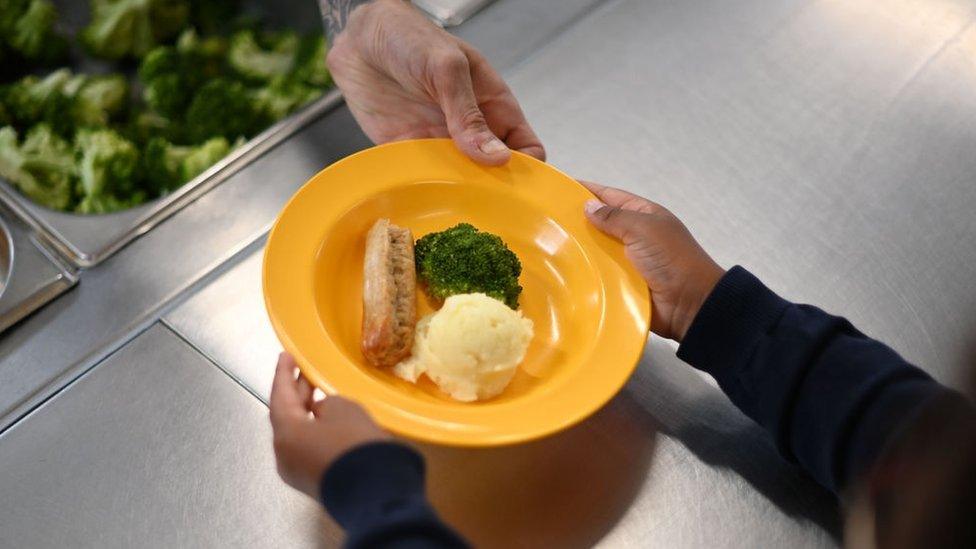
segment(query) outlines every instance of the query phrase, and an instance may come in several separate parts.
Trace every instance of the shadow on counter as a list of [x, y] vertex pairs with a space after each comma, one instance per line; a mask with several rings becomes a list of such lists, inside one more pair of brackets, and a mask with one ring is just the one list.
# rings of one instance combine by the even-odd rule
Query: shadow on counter
[[654, 420], [624, 391], [589, 419], [568, 430], [544, 439], [515, 446], [486, 449], [469, 449], [422, 445], [420, 449], [427, 459], [430, 498], [444, 519], [454, 526], [478, 547], [592, 547], [612, 529], [632, 504], [644, 483], [653, 459], [657, 429]]
[[808, 520], [824, 529], [837, 543], [841, 543], [843, 520], [835, 496], [812, 480], [798, 467], [786, 461], [779, 453], [773, 441], [764, 429], [747, 417], [704, 375], [678, 359], [669, 343], [653, 335], [629, 386], [637, 402], [658, 422], [661, 432], [679, 441], [705, 463], [733, 471], [784, 513], [790, 516]]

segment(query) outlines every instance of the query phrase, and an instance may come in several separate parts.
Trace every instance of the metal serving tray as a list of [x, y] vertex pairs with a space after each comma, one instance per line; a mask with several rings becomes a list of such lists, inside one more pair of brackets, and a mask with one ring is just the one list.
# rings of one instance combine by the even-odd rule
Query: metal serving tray
[[342, 98], [337, 89], [332, 89], [321, 98], [303, 109], [271, 126], [204, 172], [169, 195], [131, 209], [102, 215], [81, 215], [55, 211], [39, 205], [28, 199], [7, 182], [0, 178], [0, 199], [21, 218], [38, 232], [40, 236], [78, 267], [91, 267], [102, 261], [134, 239], [147, 232], [160, 222], [226, 179], [268, 150], [341, 103]]
[[413, 0], [414, 4], [429, 14], [440, 24], [445, 27], [449, 27], [459, 25], [469, 18], [493, 0]]
[[31, 237], [29, 229], [16, 219], [12, 219], [8, 211], [0, 206], [0, 333], [26, 316], [73, 286], [77, 281], [76, 273], [69, 267], [61, 262], [56, 255]]
[[[0, 200], [25, 222], [37, 231], [38, 235], [77, 267], [92, 267], [223, 181], [271, 148], [341, 103], [341, 94], [334, 87], [318, 100], [266, 129], [206, 171], [171, 194], [129, 210], [99, 215], [81, 215], [56, 211], [40, 206], [21, 194], [7, 181], [0, 179]], [[265, 12], [269, 23], [280, 26], [287, 25], [304, 32], [321, 27], [317, 3], [300, 0], [277, 1], [272, 10], [270, 0], [262, 2], [244, 2], [245, 10], [253, 12]], [[56, 2], [62, 13], [62, 24], [69, 29], [80, 29], [88, 18], [88, 2]], [[98, 72], [106, 67], [99, 60], [76, 65], [77, 70]]]

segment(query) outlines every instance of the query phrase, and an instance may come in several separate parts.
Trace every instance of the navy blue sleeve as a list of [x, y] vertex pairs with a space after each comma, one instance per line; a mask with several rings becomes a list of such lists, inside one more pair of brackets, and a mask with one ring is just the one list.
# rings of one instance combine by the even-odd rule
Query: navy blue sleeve
[[678, 358], [712, 375], [737, 407], [772, 434], [784, 457], [797, 462], [823, 486], [837, 493], [870, 469], [894, 435], [935, 398], [951, 392], [885, 345], [862, 334], [843, 318], [833, 316], [813, 306], [793, 304], [776, 295], [745, 269], [735, 266], [721, 279], [700, 310], [679, 348]]
[[405, 445], [391, 442], [364, 444], [351, 450], [335, 461], [323, 475], [320, 488], [322, 502], [326, 509], [347, 534], [345, 547], [354, 548], [402, 549], [423, 548], [467, 548], [466, 542], [440, 520], [426, 499], [424, 461], [418, 453]]

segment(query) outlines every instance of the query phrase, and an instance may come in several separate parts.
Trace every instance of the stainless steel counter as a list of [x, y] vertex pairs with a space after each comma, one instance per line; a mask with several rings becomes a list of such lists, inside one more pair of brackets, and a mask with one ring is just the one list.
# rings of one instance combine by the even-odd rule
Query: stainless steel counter
[[976, 2], [931, 0], [816, 2], [739, 1], [734, 9], [722, 1], [612, 1], [510, 75], [509, 81], [550, 152], [550, 161], [570, 174], [635, 190], [672, 208], [723, 265], [744, 264], [787, 298], [814, 303], [845, 315], [870, 335], [880, 338], [944, 382], [956, 382], [976, 351], [976, 214], [976, 155], [972, 154], [976, 133]]
[[275, 471], [267, 409], [161, 325], [154, 325], [19, 425], [0, 436], [0, 547], [300, 547], [335, 546], [339, 535], [337, 527], [325, 518], [314, 502], [281, 484]]
[[[599, 0], [502, 1], [491, 5], [457, 29], [503, 69], [557, 166], [570, 173], [635, 190], [671, 206], [722, 264], [743, 263], [789, 298], [813, 302], [846, 316], [949, 384], [958, 382], [976, 345], [976, 298], [969, 285], [976, 277], [976, 199], [974, 141], [976, 134], [976, 2], [932, 0], [822, 2], [745, 0], [732, 8], [720, 1]], [[262, 309], [259, 266], [264, 233], [288, 195], [321, 166], [367, 144], [344, 108], [316, 122], [85, 275], [81, 285], [0, 338], [0, 431], [0, 463], [0, 546], [103, 545], [335, 544], [337, 531], [310, 505], [286, 492], [273, 478], [265, 415], [257, 399], [266, 399], [277, 346]], [[819, 547], [837, 544], [840, 519], [833, 499], [778, 456], [767, 436], [734, 408], [709, 379], [676, 360], [671, 344], [652, 337], [642, 363], [622, 393], [595, 416], [565, 433], [519, 447], [480, 451], [427, 447], [432, 499], [447, 519], [484, 546], [729, 547]], [[152, 497], [164, 499], [147, 513]]]

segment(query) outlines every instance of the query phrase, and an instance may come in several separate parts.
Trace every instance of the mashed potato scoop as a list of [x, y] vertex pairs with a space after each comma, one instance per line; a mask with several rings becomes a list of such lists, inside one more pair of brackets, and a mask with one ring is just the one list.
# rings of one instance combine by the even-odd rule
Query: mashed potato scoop
[[523, 360], [533, 335], [533, 322], [503, 303], [484, 294], [475, 293], [454, 295], [447, 298], [440, 310], [421, 319], [417, 325], [411, 357], [397, 364], [392, 371], [401, 378], [414, 383], [424, 373], [443, 391], [456, 400], [467, 402], [495, 397], [502, 392], [514, 376], [517, 367]]

